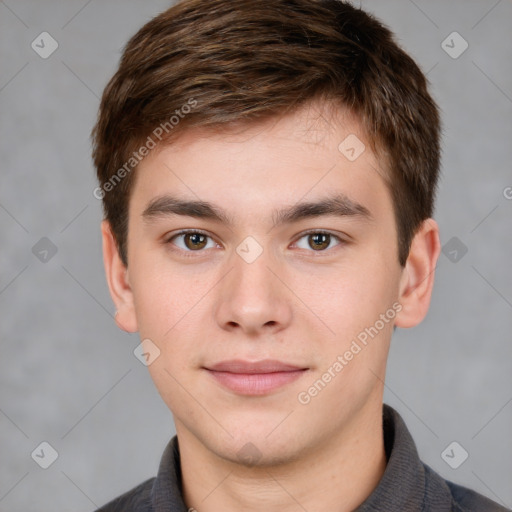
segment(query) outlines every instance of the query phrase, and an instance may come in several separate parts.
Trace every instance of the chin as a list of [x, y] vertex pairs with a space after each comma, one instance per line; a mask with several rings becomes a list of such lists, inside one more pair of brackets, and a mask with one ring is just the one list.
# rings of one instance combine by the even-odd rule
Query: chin
[[267, 467], [285, 464], [289, 463], [299, 458], [300, 443], [305, 440], [279, 425], [283, 418], [281, 416], [278, 421], [263, 423], [256, 425], [248, 423], [239, 424], [236, 429], [232, 428], [230, 432], [233, 437], [226, 435], [207, 440], [205, 444], [218, 456], [233, 463], [247, 467]]

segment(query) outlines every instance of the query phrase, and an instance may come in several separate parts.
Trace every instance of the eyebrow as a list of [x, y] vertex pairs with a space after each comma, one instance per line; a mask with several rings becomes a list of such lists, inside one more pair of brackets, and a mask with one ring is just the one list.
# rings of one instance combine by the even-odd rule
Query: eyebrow
[[[300, 202], [290, 207], [273, 210], [272, 215], [274, 226], [294, 223], [304, 219], [330, 215], [341, 217], [357, 217], [369, 221], [374, 220], [371, 212], [364, 206], [354, 201], [342, 193], [308, 202]], [[222, 223], [232, 227], [234, 220], [225, 210], [206, 201], [181, 199], [170, 195], [163, 195], [151, 200], [142, 213], [143, 220], [148, 223], [159, 218], [178, 215], [210, 220]]]

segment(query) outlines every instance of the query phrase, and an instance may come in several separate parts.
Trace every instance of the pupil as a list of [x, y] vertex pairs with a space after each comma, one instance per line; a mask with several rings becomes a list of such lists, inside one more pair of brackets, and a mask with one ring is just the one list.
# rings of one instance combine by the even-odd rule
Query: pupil
[[310, 247], [315, 248], [323, 248], [328, 247], [330, 239], [330, 235], [328, 234], [313, 234], [315, 235], [311, 235], [311, 236], [313, 240], [314, 247], [312, 246]]
[[191, 242], [192, 248], [197, 248], [199, 245], [204, 244], [204, 235], [203, 235], [196, 233], [194, 234], [189, 234], [188, 237], [189, 241]]

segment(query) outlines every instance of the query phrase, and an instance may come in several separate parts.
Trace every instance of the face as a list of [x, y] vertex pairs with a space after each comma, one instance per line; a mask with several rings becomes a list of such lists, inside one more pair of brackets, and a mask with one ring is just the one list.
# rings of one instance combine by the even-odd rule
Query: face
[[345, 111], [327, 118], [320, 107], [309, 106], [293, 114], [231, 133], [190, 130], [170, 146], [148, 156], [140, 164], [129, 207], [127, 288], [132, 305], [122, 310], [122, 317], [139, 332], [147, 351], [153, 354], [149, 370], [156, 386], [174, 416], [178, 436], [189, 439], [222, 459], [262, 464], [290, 460], [355, 427], [370, 407], [380, 412], [385, 364], [394, 323], [398, 315], [403, 270], [398, 263], [397, 233], [390, 194], [385, 183], [383, 165], [370, 150], [358, 122]]

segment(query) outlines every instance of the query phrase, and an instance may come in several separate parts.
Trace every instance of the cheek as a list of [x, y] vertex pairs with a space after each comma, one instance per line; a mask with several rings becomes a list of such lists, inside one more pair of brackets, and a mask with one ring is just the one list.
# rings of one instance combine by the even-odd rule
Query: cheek
[[187, 273], [179, 272], [166, 261], [149, 261], [137, 260], [138, 264], [133, 276], [132, 288], [134, 300], [134, 304], [141, 337], [148, 337], [157, 339], [168, 338], [176, 328], [183, 329], [182, 323], [190, 313], [200, 306], [200, 300], [211, 285], [205, 275], [201, 278]]
[[135, 310], [141, 338], [150, 338], [156, 340], [160, 340], [176, 321], [170, 312], [176, 311], [174, 299], [171, 295], [165, 293], [165, 287], [162, 286], [163, 282], [152, 282], [148, 278], [141, 286], [137, 286], [134, 290], [134, 298]]
[[320, 270], [315, 270], [314, 274], [297, 274], [291, 287], [304, 302], [308, 306], [323, 320], [334, 325], [349, 327], [364, 324], [374, 320], [392, 304], [397, 294], [398, 284], [398, 274], [387, 266], [383, 258], [374, 256], [370, 252], [370, 256], [355, 257], [341, 265]]
[[339, 402], [340, 396], [351, 397], [356, 403], [360, 398], [363, 402], [379, 382], [379, 376], [383, 380], [393, 326], [393, 322], [400, 305], [394, 301], [385, 280], [378, 283], [368, 275], [360, 276], [354, 272], [340, 285], [330, 289], [331, 297], [329, 301], [323, 301], [323, 310], [319, 310], [318, 316], [322, 318], [332, 331], [325, 335], [317, 338], [318, 352], [323, 354], [317, 372], [322, 375], [329, 371], [337, 375], [329, 392], [325, 394], [325, 400]]
[[179, 372], [183, 365], [178, 357], [170, 357], [166, 350], [163, 350], [160, 357], [155, 360], [148, 368], [153, 383], [165, 404], [174, 413], [179, 412], [180, 417], [184, 415], [192, 422], [198, 413], [198, 408], [194, 405], [195, 401], [191, 399], [190, 391], [197, 389], [193, 381], [187, 380], [186, 376]]
[[356, 259], [322, 276], [316, 275], [313, 280], [309, 279], [310, 287], [302, 286], [297, 295], [307, 298], [306, 303], [310, 310], [303, 313], [319, 326], [317, 343], [324, 346], [321, 350], [326, 356], [321, 362], [328, 367], [335, 361], [337, 356], [346, 354], [350, 360], [344, 372], [357, 381], [359, 377], [354, 369], [362, 365], [375, 367], [375, 371], [386, 358], [394, 320], [400, 306], [397, 302], [398, 292], [398, 265], [389, 265], [384, 256], [378, 257], [376, 251]]

